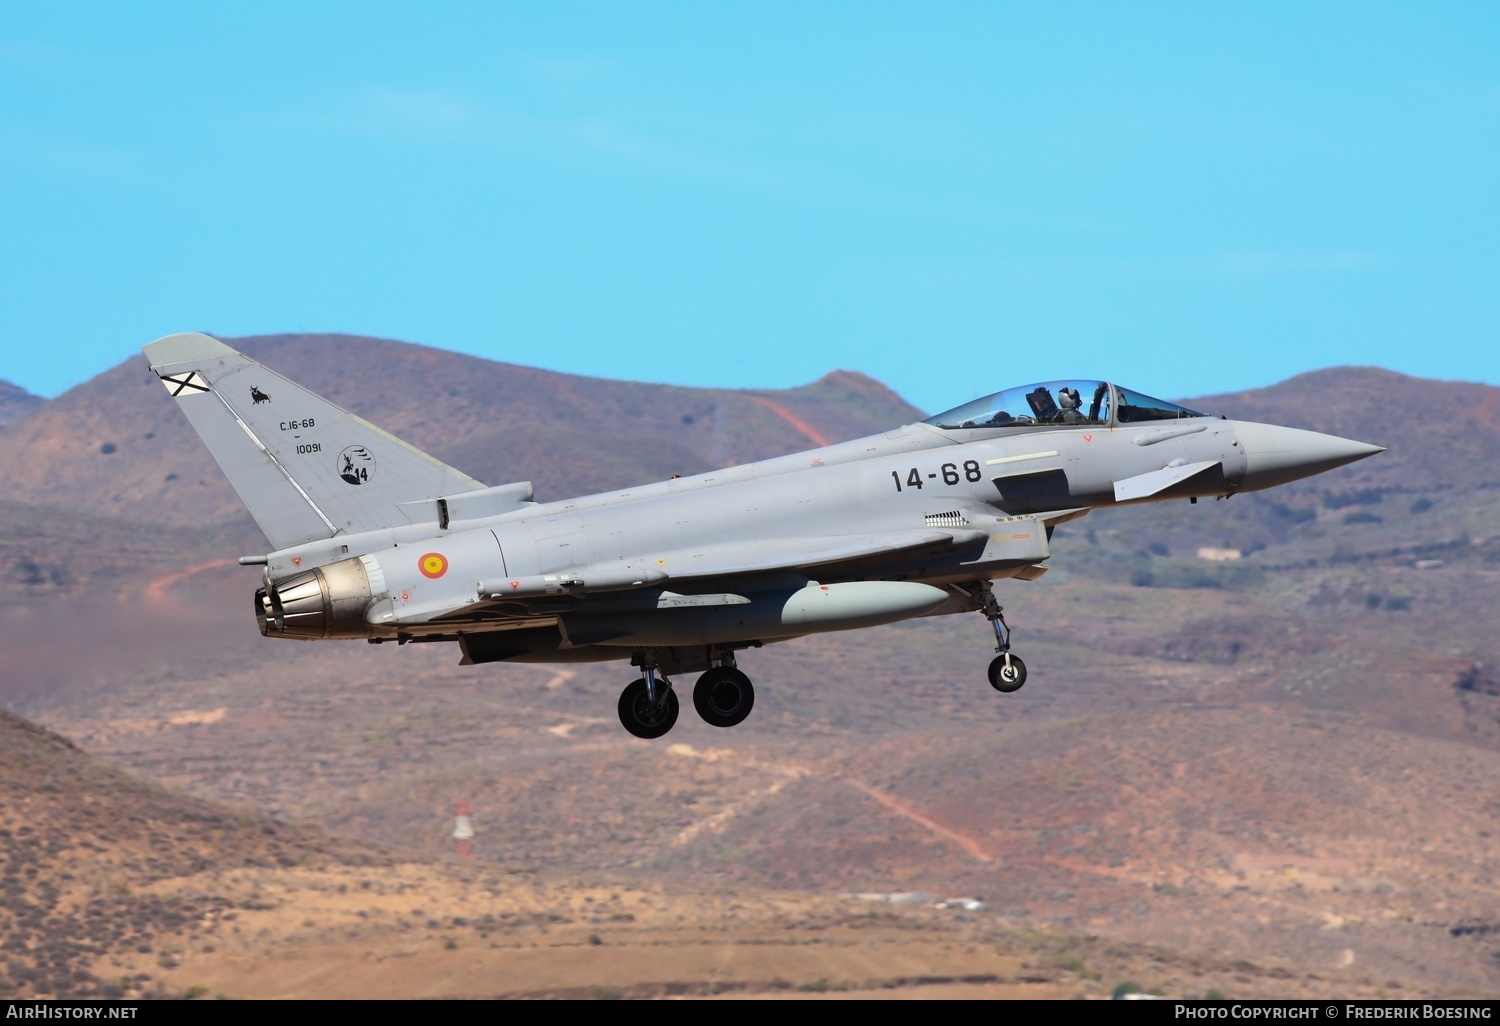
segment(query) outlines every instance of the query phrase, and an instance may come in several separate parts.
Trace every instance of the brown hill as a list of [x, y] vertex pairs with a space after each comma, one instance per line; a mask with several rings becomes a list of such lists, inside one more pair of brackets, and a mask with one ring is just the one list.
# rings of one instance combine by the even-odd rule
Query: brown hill
[[0, 380], [0, 431], [12, 423], [23, 418], [45, 404], [46, 400], [4, 380]]
[[84, 513], [75, 508], [45, 507], [0, 500], [0, 586], [31, 606], [60, 595], [81, 593], [114, 596], [162, 574], [218, 560], [225, 560], [258, 544], [259, 535], [248, 521], [224, 527], [185, 527]]
[[1162, 947], [1112, 945], [1097, 938], [1013, 927], [988, 917], [910, 905], [877, 910], [860, 898], [776, 889], [626, 882], [474, 864], [406, 863], [296, 827], [185, 796], [101, 766], [58, 735], [0, 711], [0, 968], [0, 993], [10, 998], [263, 997], [641, 997], [771, 993], [1000, 997], [1104, 996], [1118, 979], [1194, 994], [1229, 985], [1245, 996], [1319, 992], [1320, 980], [1279, 966], [1180, 954]]
[[662, 872], [687, 860], [693, 869], [830, 890], [924, 889], [942, 894], [981, 894], [998, 908], [1051, 924], [1087, 922], [1091, 931], [1212, 948], [1218, 935], [1308, 967], [1337, 967], [1345, 950], [1356, 951], [1360, 972], [1400, 979], [1414, 961], [1430, 959], [1429, 984], [1472, 989], [1494, 979], [1488, 955], [1454, 926], [1494, 920], [1500, 904], [1488, 834], [1500, 754], [1460, 743], [1395, 741], [1390, 735], [1302, 717], [1219, 709], [1186, 709], [1040, 723], [930, 739], [886, 737], [858, 756], [816, 764], [788, 787], [803, 794], [745, 811], [655, 863]]
[[[1227, 616], [1239, 595], [1097, 585], [1079, 580], [1009, 592], [1035, 678], [1019, 696], [998, 697], [983, 683], [984, 624], [957, 617], [773, 646], [745, 660], [762, 691], [754, 717], [731, 732], [684, 717], [669, 739], [653, 744], [625, 737], [611, 717], [623, 667], [460, 667], [436, 647], [279, 646], [252, 635], [152, 665], [114, 666], [91, 685], [29, 703], [88, 747], [156, 778], [437, 858], [452, 857], [452, 808], [461, 797], [473, 802], [479, 871], [702, 891], [671, 910], [704, 927], [703, 943], [722, 953], [766, 938], [719, 917], [774, 890], [793, 903], [850, 892], [914, 892], [985, 899], [965, 924], [996, 949], [1013, 928], [1049, 937], [1041, 962], [1051, 974], [1112, 971], [1102, 990], [1123, 979], [1236, 994], [1368, 994], [1396, 983], [1404, 994], [1485, 994], [1500, 985], [1487, 936], [1500, 913], [1490, 833], [1498, 744], [1464, 732], [1465, 702], [1491, 683], [1395, 656], [1427, 632], [1398, 615], [1366, 633], [1342, 615], [1305, 615], [1319, 658], [1280, 644], [1249, 650], [1234, 663], [1184, 662], [1094, 649], [1093, 619], [1149, 637], [1206, 613]], [[441, 901], [440, 930], [393, 907], [384, 914], [409, 950], [474, 945], [474, 917], [454, 896]], [[1063, 934], [1098, 936], [1131, 952], [1148, 943], [1174, 954], [1109, 970]], [[296, 934], [338, 938], [356, 911], [325, 894], [282, 903], [330, 911]], [[559, 935], [540, 943], [588, 943], [577, 891], [552, 897]], [[158, 646], [203, 629], [187, 612], [161, 609]], [[849, 912], [824, 925], [787, 926], [781, 944], [839, 935]], [[892, 974], [867, 946], [846, 979]], [[298, 979], [292, 964], [248, 946], [263, 967]], [[608, 944], [623, 943], [609, 907], [597, 911]], [[1215, 978], [1178, 972], [1203, 957], [1216, 961]], [[933, 963], [932, 976], [966, 965], [956, 950]], [[809, 983], [833, 970], [780, 971], [784, 979]], [[185, 607], [208, 605], [207, 578], [204, 573]], [[352, 966], [372, 942], [362, 936], [341, 957]], [[244, 972], [216, 985], [243, 994]], [[1263, 617], [1259, 594], [1243, 619]]]
[[[192, 936], [233, 912], [236, 901], [209, 892], [181, 898], [137, 891], [159, 880], [227, 869], [371, 864], [385, 859], [369, 849], [331, 841], [315, 830], [291, 827], [252, 812], [231, 810], [166, 789], [100, 764], [60, 736], [0, 709], [0, 881], [0, 992], [15, 996], [118, 997], [128, 987], [150, 993], [153, 973], [141, 973], [124, 982], [95, 975], [99, 956], [109, 951], [153, 952], [162, 939]], [[169, 969], [173, 959], [164, 955], [160, 967]]]
[[[570, 496], [791, 452], [888, 428], [921, 416], [886, 387], [853, 372], [836, 372], [813, 384], [781, 392], [741, 392], [594, 379], [485, 360], [400, 342], [338, 335], [283, 335], [227, 340], [259, 361], [487, 483], [532, 479], [542, 499]], [[0, 489], [11, 500], [147, 521], [185, 525], [228, 522], [243, 517], [242, 506], [141, 358], [134, 358], [60, 395], [11, 429], [0, 457]]]
[[[571, 495], [771, 456], [890, 427], [921, 415], [883, 385], [851, 372], [836, 372], [811, 385], [778, 393], [690, 389], [562, 375], [389, 341], [340, 336], [270, 336], [235, 341], [246, 351], [488, 483], [530, 477], [542, 498]], [[1211, 583], [1230, 574], [1162, 562], [1161, 556], [1185, 557], [1208, 545], [1261, 553], [1256, 565], [1403, 551], [1410, 560], [1436, 555], [1489, 534], [1468, 512], [1470, 493], [1500, 487], [1500, 388], [1416, 379], [1373, 368], [1341, 368], [1299, 376], [1270, 388], [1188, 401], [1206, 411], [1327, 431], [1387, 445], [1391, 451], [1330, 474], [1218, 505], [1151, 507], [1104, 512], [1059, 533], [1059, 566], [1111, 580], [1188, 578]], [[165, 525], [233, 525], [241, 549], [257, 547], [243, 509], [188, 426], [139, 360], [131, 360], [53, 400], [11, 428], [0, 454], [0, 490], [15, 504], [5, 518], [19, 533], [0, 531], [0, 545], [58, 547], [35, 537], [57, 512], [24, 513], [25, 505]], [[4, 571], [33, 597], [89, 576], [78, 569], [25, 552], [3, 553]], [[1500, 559], [1499, 541], [1475, 556]]]
[[[1375, 367], [1340, 367], [1302, 374], [1268, 388], [1188, 400], [1189, 405], [1204, 412], [1326, 432], [1389, 447], [1389, 453], [1354, 465], [1347, 480], [1379, 487], [1398, 487], [1413, 492], [1462, 484], [1468, 487], [1500, 485], [1500, 388], [1483, 384], [1415, 378]], [[1302, 489], [1328, 489], [1322, 478], [1299, 483]]]
[[[727, 732], [687, 715], [661, 743], [624, 737], [612, 714], [623, 667], [462, 667], [444, 646], [289, 645], [259, 638], [246, 608], [256, 572], [221, 563], [234, 521], [217, 533], [66, 514], [136, 480], [112, 470], [91, 493], [84, 468], [104, 465], [76, 439], [61, 454], [75, 497], [62, 507], [0, 506], [0, 559], [41, 552], [35, 571], [9, 578], [12, 612], [0, 616], [0, 654], [21, 708], [114, 762], [212, 800], [239, 803], [440, 859], [451, 857], [454, 802], [473, 802], [476, 893], [430, 871], [381, 871], [379, 899], [356, 904], [353, 877], [274, 867], [248, 871], [262, 905], [196, 942], [165, 978], [179, 991], [202, 981], [230, 993], [349, 993], [341, 978], [389, 993], [475, 994], [507, 972], [505, 993], [666, 993], [977, 977], [1099, 995], [1124, 979], [1178, 993], [1452, 996], [1500, 991], [1500, 905], [1491, 836], [1500, 735], [1500, 653], [1488, 612], [1500, 601], [1500, 517], [1482, 417], [1471, 425], [1479, 451], [1453, 435], [1449, 408], [1488, 409], [1496, 390], [1351, 369], [1305, 376], [1269, 389], [1189, 403], [1203, 410], [1341, 432], [1394, 447], [1374, 460], [1264, 495], [1097, 513], [1058, 531], [1052, 574], [1001, 588], [1032, 681], [1016, 696], [997, 696], [982, 680], [990, 646], [981, 619], [954, 616], [776, 645], [743, 657], [759, 692], [754, 716]], [[793, 449], [837, 428], [836, 414], [890, 394], [857, 376], [833, 375], [804, 390], [733, 398], [784, 426]], [[412, 439], [459, 440], [487, 459], [487, 394], [409, 408], [412, 430], [372, 417]], [[837, 899], [844, 890], [982, 896], [985, 909], [919, 910], [870, 899]], [[647, 419], [648, 438], [704, 453], [703, 409]], [[399, 406], [403, 384], [369, 379], [336, 400], [370, 417], [359, 392]], [[389, 343], [392, 362], [415, 380], [429, 351]], [[1366, 418], [1377, 397], [1410, 411], [1400, 428]], [[1246, 554], [1232, 565], [1198, 559], [1195, 546], [1230, 544]], [[610, 382], [599, 393], [548, 393], [560, 404], [615, 402]], [[554, 459], [584, 463], [599, 451], [582, 442]], [[193, 516], [237, 516], [237, 507], [187, 505]], [[201, 451], [182, 423], [171, 453]], [[139, 410], [169, 405], [147, 380]], [[636, 385], [615, 412], [661, 389]], [[684, 974], [659, 977], [665, 951]], [[538, 447], [574, 435], [535, 431]], [[768, 454], [747, 440], [743, 459]]]
[[[1495, 522], [1493, 497], [1500, 488], [1500, 387], [1414, 378], [1375, 368], [1336, 368], [1302, 375], [1268, 388], [1183, 401], [1204, 412], [1326, 432], [1386, 446], [1389, 451], [1345, 468], [1263, 492], [1237, 496], [1225, 503], [1155, 505], [1100, 512], [1059, 531], [1056, 566], [1106, 579], [1201, 587], [1231, 586], [1269, 566], [1310, 565], [1332, 561], [1455, 559], [1500, 564], [1500, 523]], [[1194, 556], [1199, 547], [1232, 547], [1255, 558], [1231, 567], [1208, 566]]]

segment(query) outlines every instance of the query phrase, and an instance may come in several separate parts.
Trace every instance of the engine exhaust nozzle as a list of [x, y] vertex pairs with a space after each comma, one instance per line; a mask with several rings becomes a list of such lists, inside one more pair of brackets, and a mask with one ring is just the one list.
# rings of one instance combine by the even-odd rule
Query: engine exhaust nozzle
[[355, 557], [306, 571], [269, 585], [256, 591], [256, 619], [262, 636], [313, 639], [364, 637], [371, 633], [364, 614], [373, 598], [368, 571], [362, 557]]

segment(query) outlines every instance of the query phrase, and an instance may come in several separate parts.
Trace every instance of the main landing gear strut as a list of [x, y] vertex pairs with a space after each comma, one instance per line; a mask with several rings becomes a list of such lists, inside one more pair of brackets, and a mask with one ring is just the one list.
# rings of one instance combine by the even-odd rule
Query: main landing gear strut
[[658, 677], [656, 667], [653, 663], [642, 667], [643, 676], [632, 682], [622, 691], [618, 705], [618, 712], [622, 724], [628, 732], [640, 738], [654, 739], [665, 735], [676, 722], [679, 711], [679, 702], [670, 682], [664, 677]]
[[[669, 732], [675, 724], [679, 713], [679, 702], [670, 681], [659, 672], [655, 649], [640, 650], [633, 661], [641, 668], [642, 676], [625, 687], [619, 699], [618, 712], [622, 724], [629, 733], [645, 739], [659, 738]], [[733, 651], [717, 653], [716, 664], [702, 673], [693, 690], [694, 707], [705, 722], [718, 727], [732, 727], [743, 721], [751, 712], [754, 702], [754, 690], [749, 678], [736, 667]]]
[[1011, 654], [1011, 632], [1003, 616], [1003, 608], [998, 603], [988, 580], [975, 583], [971, 594], [980, 604], [980, 611], [990, 622], [995, 635], [997, 656], [991, 662], [988, 669], [988, 678], [992, 687], [1003, 693], [1015, 692], [1024, 685], [1027, 675], [1026, 665], [1019, 657]]

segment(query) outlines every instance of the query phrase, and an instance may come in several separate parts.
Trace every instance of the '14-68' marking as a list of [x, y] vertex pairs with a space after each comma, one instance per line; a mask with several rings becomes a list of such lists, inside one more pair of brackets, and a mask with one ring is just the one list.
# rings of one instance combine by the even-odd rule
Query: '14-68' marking
[[[962, 463], [962, 478], [970, 482], [979, 482], [982, 476], [978, 461], [969, 460]], [[958, 464], [946, 463], [941, 466], [941, 474], [944, 484], [957, 485], [961, 479]], [[905, 480], [905, 486], [920, 489], [924, 486], [923, 478], [918, 468], [911, 468]], [[891, 474], [898, 492], [903, 491], [903, 482], [899, 471], [893, 470]], [[926, 478], [934, 479], [938, 478], [938, 473], [929, 473]]]

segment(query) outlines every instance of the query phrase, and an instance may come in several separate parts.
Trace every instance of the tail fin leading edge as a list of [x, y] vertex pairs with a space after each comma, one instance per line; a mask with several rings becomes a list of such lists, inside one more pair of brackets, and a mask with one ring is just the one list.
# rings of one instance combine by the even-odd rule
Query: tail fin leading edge
[[151, 367], [165, 385], [275, 550], [338, 534], [402, 526], [411, 522], [399, 505], [483, 488], [479, 482], [305, 389], [207, 335], [188, 333], [165, 337], [142, 347]]

